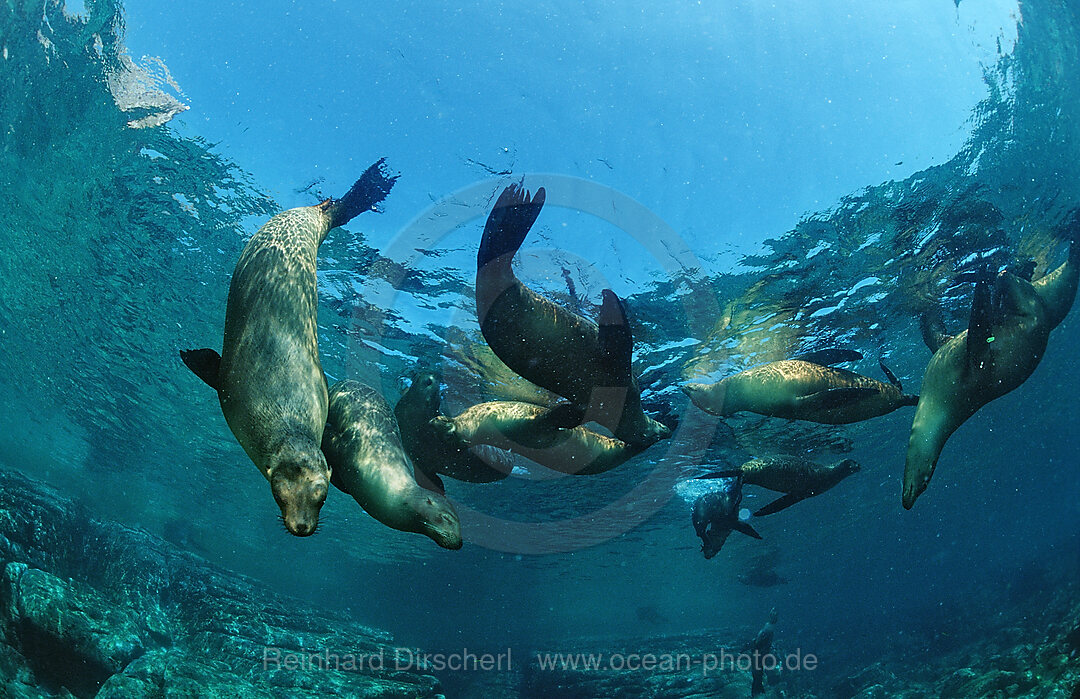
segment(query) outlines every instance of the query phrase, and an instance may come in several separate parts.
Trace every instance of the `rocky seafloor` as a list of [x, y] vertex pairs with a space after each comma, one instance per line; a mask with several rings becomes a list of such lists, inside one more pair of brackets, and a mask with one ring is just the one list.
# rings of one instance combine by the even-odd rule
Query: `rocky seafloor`
[[[521, 697], [673, 699], [710, 698], [741, 699], [750, 695], [750, 672], [703, 664], [724, 661], [714, 656], [721, 633], [704, 633], [582, 643], [582, 653], [602, 654], [607, 665], [617, 655], [624, 666], [599, 668], [541, 667], [537, 652], [514, 673], [466, 673], [438, 679], [434, 675], [375, 667], [361, 658], [393, 654], [393, 638], [340, 613], [326, 611], [277, 594], [258, 583], [220, 569], [146, 532], [96, 520], [53, 490], [15, 472], [0, 470], [0, 697], [395, 697]], [[768, 672], [765, 697], [863, 699], [932, 697], [938, 699], [1026, 697], [1080, 699], [1080, 565], [1037, 569], [1011, 585], [1014, 603], [993, 606], [976, 624], [952, 623], [955, 634], [910, 639], [875, 663], [836, 673]], [[348, 648], [349, 655], [329, 659], [318, 654], [324, 648]], [[774, 647], [778, 657], [785, 658], [782, 630]], [[265, 663], [268, 647], [276, 655], [278, 662]]]

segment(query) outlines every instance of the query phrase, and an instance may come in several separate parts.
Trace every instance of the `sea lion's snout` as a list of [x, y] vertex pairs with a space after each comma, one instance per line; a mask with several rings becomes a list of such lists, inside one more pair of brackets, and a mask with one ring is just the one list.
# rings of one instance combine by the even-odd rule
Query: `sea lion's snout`
[[916, 500], [927, 488], [930, 478], [925, 478], [909, 483], [905, 483], [903, 494], [903, 506], [906, 510], [910, 510], [914, 505]]
[[281, 510], [282, 519], [286, 529], [295, 536], [305, 537], [313, 534], [318, 530], [319, 515], [328, 493], [330, 471], [323, 460], [320, 465], [318, 458], [299, 461], [293, 460], [280, 462], [270, 473], [272, 493]]

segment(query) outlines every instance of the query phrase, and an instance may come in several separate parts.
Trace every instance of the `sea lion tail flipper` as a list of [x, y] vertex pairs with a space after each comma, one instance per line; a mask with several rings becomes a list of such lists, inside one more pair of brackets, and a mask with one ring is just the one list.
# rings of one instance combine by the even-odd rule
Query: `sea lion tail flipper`
[[780, 497], [776, 499], [754, 512], [754, 516], [764, 516], [776, 513], [789, 507], [799, 502], [810, 495], [807, 493], [792, 493]]
[[632, 333], [625, 314], [625, 308], [621, 299], [611, 289], [604, 289], [602, 293], [603, 299], [599, 315], [598, 343], [602, 360], [615, 375], [629, 377], [632, 371], [631, 366], [633, 343]]
[[695, 477], [695, 479], [709, 479], [732, 478], [740, 478], [743, 476], [741, 469], [729, 469], [725, 470], [720, 470], [711, 472]]
[[536, 422], [544, 429], [572, 429], [581, 425], [584, 420], [585, 412], [580, 406], [569, 403], [561, 403], [541, 414], [536, 418]]
[[869, 387], [843, 387], [823, 390], [795, 399], [800, 409], [825, 410], [840, 408], [856, 403], [864, 399], [879, 394], [877, 389]]
[[341, 199], [330, 200], [325, 210], [330, 220], [330, 228], [343, 225], [359, 214], [368, 211], [382, 212], [379, 206], [389, 193], [399, 175], [390, 173], [385, 164], [385, 158], [382, 158], [368, 168]]
[[516, 253], [539, 214], [545, 201], [546, 193], [544, 187], [539, 188], [530, 200], [529, 192], [515, 182], [505, 188], [496, 202], [487, 220], [477, 256], [478, 270], [492, 261], [505, 255]]
[[739, 532], [756, 539], [763, 539], [763, 537], [748, 523], [741, 520], [736, 520], [732, 525], [732, 529]]
[[882, 371], [886, 376], [890, 383], [902, 393], [903, 391], [902, 383], [900, 381], [884, 362], [883, 358], [879, 358], [879, 365]]
[[185, 365], [197, 376], [213, 389], [219, 390], [219, 371], [221, 356], [214, 349], [205, 348], [192, 350], [180, 350], [180, 356]]
[[863, 359], [863, 355], [857, 351], [848, 349], [834, 348], [829, 348], [800, 354], [792, 357], [792, 359], [826, 366], [830, 366], [841, 363], [857, 361]]

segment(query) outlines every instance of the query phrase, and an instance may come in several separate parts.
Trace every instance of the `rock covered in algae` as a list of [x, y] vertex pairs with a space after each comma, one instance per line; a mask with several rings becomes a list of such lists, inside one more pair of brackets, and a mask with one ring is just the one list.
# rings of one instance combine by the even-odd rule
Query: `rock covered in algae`
[[[440, 682], [428, 674], [393, 670], [393, 638], [387, 633], [361, 625], [345, 615], [325, 611], [277, 594], [252, 580], [219, 569], [147, 533], [91, 518], [53, 490], [16, 473], [0, 470], [0, 697], [231, 697], [306, 698], [342, 696], [366, 698], [440, 698]], [[379, 665], [356, 660], [381, 656], [390, 660]]]

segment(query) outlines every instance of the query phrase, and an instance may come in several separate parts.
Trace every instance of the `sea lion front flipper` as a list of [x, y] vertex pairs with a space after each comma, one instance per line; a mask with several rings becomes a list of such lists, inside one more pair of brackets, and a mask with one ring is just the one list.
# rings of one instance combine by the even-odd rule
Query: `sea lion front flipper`
[[603, 299], [599, 314], [598, 341], [601, 359], [615, 376], [630, 376], [633, 344], [632, 332], [626, 318], [623, 302], [611, 289], [604, 289], [602, 293]]
[[531, 199], [528, 191], [515, 182], [505, 188], [496, 202], [487, 220], [477, 256], [478, 269], [505, 255], [516, 253], [539, 214], [545, 201], [546, 193], [543, 187], [539, 188]]
[[938, 349], [954, 337], [947, 332], [941, 310], [938, 306], [931, 311], [921, 313], [919, 319], [920, 331], [925, 344], [932, 353], [936, 353]]
[[537, 417], [536, 422], [544, 429], [572, 429], [581, 425], [585, 417], [585, 410], [579, 406], [569, 403], [561, 403], [548, 410]]
[[799, 409], [826, 410], [839, 408], [856, 403], [861, 400], [879, 394], [876, 389], [868, 387], [843, 387], [823, 390], [794, 399]]
[[445, 495], [445, 486], [442, 480], [436, 472], [428, 472], [418, 469], [414, 469], [414, 478], [418, 485], [427, 490], [443, 495]]
[[990, 358], [990, 345], [994, 340], [992, 333], [992, 327], [995, 320], [992, 287], [988, 269], [984, 267], [976, 279], [966, 341], [967, 359], [968, 368], [978, 370], [985, 368]]
[[780, 497], [776, 499], [754, 512], [754, 516], [763, 516], [776, 513], [793, 505], [808, 497], [810, 493], [792, 493]]
[[695, 477], [695, 479], [709, 479], [732, 478], [738, 478], [742, 476], [742, 471], [739, 469], [729, 469], [727, 470], [721, 470], [708, 473]]
[[758, 539], [763, 539], [763, 537], [748, 523], [741, 520], [737, 520], [731, 525], [732, 529], [751, 537]]
[[896, 387], [898, 391], [903, 392], [902, 384], [900, 381], [884, 362], [883, 358], [879, 358], [879, 366], [891, 384]]
[[214, 390], [218, 390], [219, 369], [222, 357], [214, 349], [204, 348], [193, 350], [180, 350], [180, 356], [185, 365], [202, 380]]
[[853, 350], [836, 348], [832, 348], [808, 352], [792, 357], [792, 359], [826, 366], [830, 366], [841, 363], [857, 361], [863, 359], [863, 355], [857, 351]]

